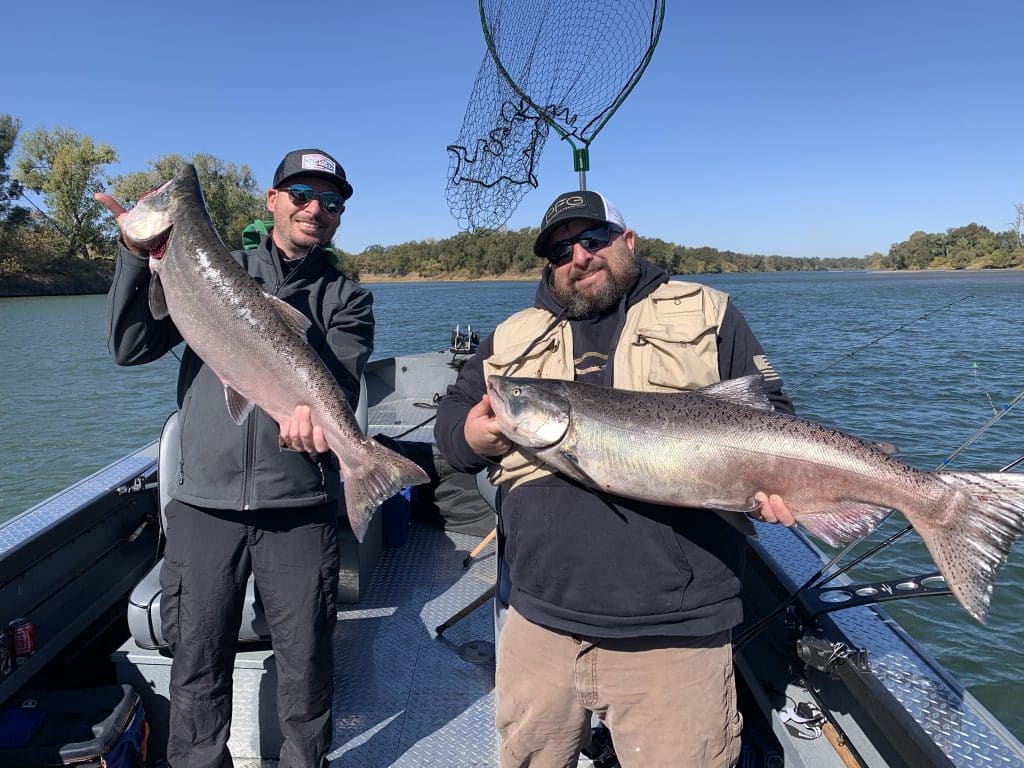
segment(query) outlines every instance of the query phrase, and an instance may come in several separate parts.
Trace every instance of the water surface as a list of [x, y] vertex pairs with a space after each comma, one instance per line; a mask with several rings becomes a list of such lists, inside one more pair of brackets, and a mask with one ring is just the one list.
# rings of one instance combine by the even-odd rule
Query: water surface
[[[732, 295], [784, 379], [800, 414], [864, 438], [896, 443], [902, 460], [923, 469], [935, 469], [1024, 388], [1024, 272], [974, 272], [970, 273], [830, 273], [725, 275], [700, 278]], [[103, 296], [0, 299], [0, 397], [0, 520], [7, 519], [154, 438], [173, 406], [177, 361], [171, 356], [137, 368], [117, 368], [106, 353]], [[1024, 635], [1024, 543], [1019, 542], [998, 576], [988, 626], [978, 625], [949, 597], [890, 603], [889, 612], [1019, 737], [1024, 739], [1024, 708], [1019, 691], [1021, 646]], [[445, 347], [456, 323], [489, 332], [501, 318], [532, 303], [533, 282], [372, 284], [378, 325], [375, 358]], [[995, 470], [1024, 453], [1024, 407], [1023, 403], [1003, 417], [952, 462], [951, 469]], [[892, 578], [935, 569], [913, 533], [858, 569], [856, 578]], [[885, 532], [897, 531], [905, 523], [899, 517], [885, 524]]]

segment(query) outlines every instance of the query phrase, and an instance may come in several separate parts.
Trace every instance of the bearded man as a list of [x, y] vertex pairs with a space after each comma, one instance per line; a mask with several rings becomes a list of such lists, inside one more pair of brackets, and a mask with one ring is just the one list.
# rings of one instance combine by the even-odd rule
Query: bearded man
[[[510, 578], [509, 607], [497, 647], [496, 712], [501, 768], [574, 766], [590, 739], [593, 714], [608, 726], [622, 767], [734, 766], [739, 756], [742, 719], [737, 711], [730, 632], [742, 619], [740, 593], [746, 541], [744, 534], [717, 515], [700, 510], [683, 510], [599, 493], [549, 469], [505, 439], [490, 408], [485, 381], [491, 374], [554, 378], [650, 392], [681, 392], [755, 373], [763, 374], [766, 393], [776, 408], [792, 414], [792, 406], [753, 332], [725, 293], [697, 283], [670, 280], [665, 271], [635, 255], [636, 236], [613, 203], [594, 190], [559, 194], [544, 216], [533, 252], [546, 261], [533, 306], [508, 318], [479, 346], [440, 405], [435, 431], [439, 451], [456, 469], [473, 473], [490, 466], [492, 481], [503, 489], [499, 527]], [[794, 521], [781, 498], [758, 493], [758, 519], [792, 525]]]

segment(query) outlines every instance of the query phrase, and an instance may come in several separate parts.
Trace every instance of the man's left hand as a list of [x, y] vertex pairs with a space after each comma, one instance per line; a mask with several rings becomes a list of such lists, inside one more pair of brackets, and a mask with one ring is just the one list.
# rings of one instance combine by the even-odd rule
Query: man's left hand
[[302, 405], [298, 405], [290, 417], [280, 424], [280, 442], [283, 449], [312, 453], [325, 453], [330, 450], [322, 429], [312, 424], [310, 407]]
[[760, 503], [760, 508], [750, 515], [754, 518], [768, 523], [780, 523], [787, 527], [794, 525], [797, 521], [780, 496], [775, 494], [769, 495], [763, 492], [755, 493], [754, 499]]

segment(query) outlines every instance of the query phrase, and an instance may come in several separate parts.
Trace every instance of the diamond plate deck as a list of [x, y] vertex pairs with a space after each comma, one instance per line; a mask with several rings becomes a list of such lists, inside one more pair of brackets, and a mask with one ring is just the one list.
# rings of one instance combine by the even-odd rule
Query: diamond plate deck
[[[494, 545], [490, 543], [466, 570], [462, 562], [481, 539], [431, 528], [413, 521], [403, 547], [384, 550], [363, 599], [356, 605], [341, 609], [335, 636], [335, 740], [330, 756], [332, 768], [496, 768], [497, 737], [494, 726], [494, 634], [492, 602], [488, 601], [436, 637], [435, 629], [493, 586], [496, 571]], [[456, 376], [448, 355], [442, 353], [396, 359], [394, 367], [367, 367], [370, 400], [368, 433], [400, 437], [404, 441], [433, 442], [434, 395], [441, 395]], [[591, 766], [591, 761], [581, 757], [580, 766]]]
[[478, 558], [467, 571], [461, 563], [479, 539], [462, 535], [448, 534], [413, 523], [403, 547], [385, 551], [361, 604], [341, 611], [335, 636], [336, 650], [335, 746], [330, 754], [332, 766], [481, 766], [494, 764], [495, 743], [493, 723], [493, 659], [478, 663], [463, 660], [458, 649], [467, 642], [484, 642], [493, 648], [492, 613], [485, 605], [436, 638], [433, 629], [489, 588], [495, 573], [493, 551]]

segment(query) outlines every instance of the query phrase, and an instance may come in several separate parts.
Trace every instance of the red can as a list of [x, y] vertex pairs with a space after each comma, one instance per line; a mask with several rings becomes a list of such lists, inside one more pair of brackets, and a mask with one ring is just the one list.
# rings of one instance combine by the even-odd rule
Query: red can
[[9, 622], [7, 630], [11, 661], [16, 665], [21, 663], [36, 652], [35, 626], [28, 618], [19, 618]]

